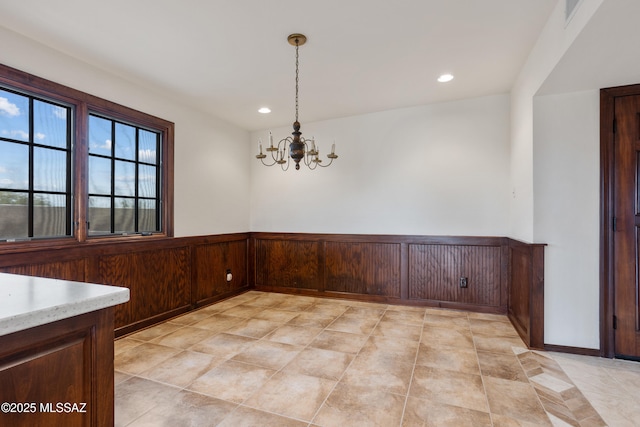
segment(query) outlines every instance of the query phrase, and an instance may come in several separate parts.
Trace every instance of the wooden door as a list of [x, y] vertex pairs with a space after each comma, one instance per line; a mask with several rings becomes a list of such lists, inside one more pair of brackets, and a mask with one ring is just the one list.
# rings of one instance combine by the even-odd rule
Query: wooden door
[[640, 358], [639, 274], [640, 234], [640, 95], [615, 97], [614, 148], [613, 257], [614, 301], [614, 350], [617, 357]]

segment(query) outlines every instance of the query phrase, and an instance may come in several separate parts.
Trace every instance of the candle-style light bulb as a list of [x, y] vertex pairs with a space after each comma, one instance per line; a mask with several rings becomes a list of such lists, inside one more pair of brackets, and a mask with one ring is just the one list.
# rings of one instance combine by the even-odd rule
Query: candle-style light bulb
[[269, 131], [269, 137], [270, 147], [273, 148], [273, 140], [271, 131]]
[[335, 154], [335, 143], [333, 143], [332, 146], [331, 154]]

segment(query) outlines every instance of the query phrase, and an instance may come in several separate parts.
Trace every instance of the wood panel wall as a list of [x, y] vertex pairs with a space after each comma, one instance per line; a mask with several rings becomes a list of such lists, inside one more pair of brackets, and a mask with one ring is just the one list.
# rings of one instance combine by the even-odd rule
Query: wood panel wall
[[[448, 307], [498, 313], [507, 313], [510, 281], [510, 239], [498, 237], [465, 237], [342, 235], [271, 233], [253, 233], [255, 252], [255, 285], [258, 289], [342, 297], [394, 303]], [[467, 288], [460, 288], [460, 278], [466, 278]], [[306, 281], [299, 278], [302, 273]]]
[[326, 277], [324, 289], [329, 292], [337, 292], [349, 294], [373, 295], [390, 298], [400, 299], [401, 295], [400, 271], [401, 249], [399, 244], [392, 243], [336, 242], [329, 241], [324, 244], [325, 254], [325, 267]]
[[[240, 233], [227, 235], [177, 238], [144, 238], [109, 244], [99, 242], [74, 246], [33, 250], [26, 252], [0, 253], [0, 271], [129, 287], [131, 294], [131, 302], [115, 307], [116, 336], [122, 335], [254, 287], [259, 290], [345, 298], [401, 304], [443, 307], [493, 313], [507, 313], [525, 342], [533, 348], [543, 348], [544, 245], [532, 245], [501, 237], [451, 237], [387, 235], [348, 235], [281, 233]], [[232, 270], [232, 282], [226, 281], [227, 270]], [[460, 278], [466, 278], [467, 288], [460, 287]]]
[[[125, 334], [201, 306], [241, 292], [249, 288], [247, 277], [247, 245], [249, 233], [228, 235], [180, 238], [143, 238], [109, 244], [98, 241], [83, 245], [0, 254], [0, 271], [4, 272], [128, 287], [130, 291], [130, 301], [115, 307], [115, 327], [117, 336]], [[226, 270], [231, 270], [233, 277], [232, 282], [226, 282]]]
[[[505, 309], [507, 301], [502, 298], [502, 268], [505, 263], [501, 256], [501, 246], [435, 245], [409, 245], [409, 252], [409, 297], [414, 300], [433, 300], [453, 302], [499, 308], [501, 312]], [[461, 279], [466, 279], [467, 288], [460, 287]]]
[[536, 244], [527, 244], [509, 239], [509, 285], [508, 294], [509, 298], [508, 309], [508, 315], [512, 323], [529, 348], [544, 349], [544, 245]]
[[[544, 245], [532, 245], [501, 237], [457, 237], [382, 235], [341, 235], [285, 233], [252, 233], [250, 245], [256, 249], [249, 264], [253, 266], [255, 287], [259, 290], [284, 292], [413, 305], [433, 306], [494, 313], [507, 313], [525, 342], [535, 348], [542, 348], [544, 340], [543, 329]], [[460, 278], [466, 279], [467, 287], [460, 287]]]
[[270, 286], [294, 289], [305, 289], [316, 290], [320, 287], [322, 282], [318, 268], [320, 263], [318, 257], [320, 253], [318, 241], [286, 240], [266, 240], [258, 239], [255, 244], [256, 256], [256, 269], [255, 282], [256, 286]]
[[[233, 294], [242, 289], [247, 289], [249, 285], [247, 278], [247, 238], [240, 240], [209, 243], [201, 243], [194, 246], [192, 262], [193, 268], [193, 277], [195, 304], [199, 306], [213, 302]], [[232, 280], [228, 282], [226, 277], [228, 269], [232, 275]]]
[[126, 287], [130, 289], [132, 304], [120, 304], [115, 311], [115, 327], [117, 328], [140, 323], [166, 313], [189, 310], [191, 303], [190, 283], [191, 275], [190, 256], [189, 247], [179, 247], [160, 250], [148, 250], [118, 254], [96, 256], [86, 259], [86, 281], [92, 283], [99, 283]]

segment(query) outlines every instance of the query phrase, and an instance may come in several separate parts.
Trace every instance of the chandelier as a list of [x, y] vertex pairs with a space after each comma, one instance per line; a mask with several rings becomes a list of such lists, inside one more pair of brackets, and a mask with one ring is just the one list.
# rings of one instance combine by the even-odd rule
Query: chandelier
[[[335, 144], [332, 145], [331, 153], [327, 155], [329, 162], [323, 166], [319, 148], [313, 138], [307, 140], [301, 136], [300, 127], [298, 118], [299, 60], [299, 56], [298, 52], [299, 46], [304, 45], [308, 38], [302, 34], [292, 34], [288, 36], [288, 43], [295, 46], [296, 54], [295, 87], [295, 120], [293, 124], [293, 129], [292, 136], [281, 139], [274, 147], [272, 133], [269, 131], [269, 146], [265, 148], [266, 152], [270, 154], [271, 158], [270, 163], [265, 163], [265, 159], [268, 155], [263, 153], [262, 141], [259, 139], [259, 154], [255, 156], [266, 166], [280, 165], [283, 170], [288, 170], [291, 158], [294, 162], [296, 171], [300, 169], [300, 161], [310, 169], [315, 169], [319, 166], [324, 167], [330, 166], [334, 159], [339, 158], [335, 153]], [[289, 150], [287, 154], [287, 145]]]

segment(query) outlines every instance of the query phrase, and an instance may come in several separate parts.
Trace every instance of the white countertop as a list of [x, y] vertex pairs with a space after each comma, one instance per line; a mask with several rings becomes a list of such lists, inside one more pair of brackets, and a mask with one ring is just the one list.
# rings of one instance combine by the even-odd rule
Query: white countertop
[[127, 288], [37, 277], [0, 273], [0, 336], [49, 323], [123, 303], [129, 301], [129, 289]]

